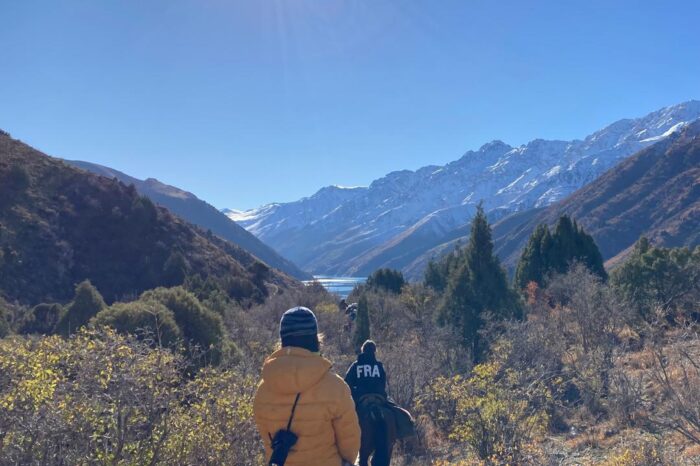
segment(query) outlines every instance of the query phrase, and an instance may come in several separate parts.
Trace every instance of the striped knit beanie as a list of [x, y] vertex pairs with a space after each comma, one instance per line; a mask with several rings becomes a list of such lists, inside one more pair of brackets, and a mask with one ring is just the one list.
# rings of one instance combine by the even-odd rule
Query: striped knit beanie
[[299, 306], [288, 310], [283, 314], [280, 323], [280, 336], [282, 339], [293, 336], [312, 336], [317, 334], [318, 329], [316, 317], [312, 311], [307, 308]]

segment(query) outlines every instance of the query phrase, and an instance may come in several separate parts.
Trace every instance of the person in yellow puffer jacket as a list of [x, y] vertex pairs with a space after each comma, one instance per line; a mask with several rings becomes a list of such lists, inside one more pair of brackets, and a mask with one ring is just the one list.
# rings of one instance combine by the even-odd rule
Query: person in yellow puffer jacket
[[299, 397], [290, 430], [299, 437], [289, 454], [285, 466], [339, 466], [349, 463], [353, 465], [359, 452], [361, 431], [350, 389], [340, 376], [331, 371], [331, 363], [320, 355], [317, 319], [311, 310], [303, 307], [296, 307], [285, 312], [280, 323], [281, 348], [268, 357], [263, 366], [262, 379], [254, 398], [254, 415], [258, 430], [264, 444], [267, 464], [272, 452], [271, 439], [277, 431], [286, 428], [297, 393]]

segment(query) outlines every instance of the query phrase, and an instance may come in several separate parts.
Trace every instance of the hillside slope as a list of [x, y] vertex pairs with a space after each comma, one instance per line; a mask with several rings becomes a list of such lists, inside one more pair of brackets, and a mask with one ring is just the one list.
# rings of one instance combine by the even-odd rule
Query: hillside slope
[[180, 284], [186, 274], [208, 277], [230, 284], [229, 291], [234, 298], [245, 299], [265, 296], [268, 284], [275, 284], [273, 288], [295, 286], [295, 281], [281, 272], [261, 266], [257, 259], [242, 249], [194, 227], [138, 194], [135, 189], [120, 182], [91, 174], [50, 157], [11, 137], [6, 133], [0, 133], [0, 293], [9, 300], [29, 304], [45, 301], [64, 301], [72, 296], [74, 284], [89, 278], [108, 301], [136, 295], [149, 288]]
[[192, 194], [176, 187], [165, 184], [153, 178], [141, 180], [111, 168], [88, 162], [80, 161], [66, 161], [70, 164], [93, 173], [110, 178], [116, 178], [126, 184], [133, 184], [141, 195], [146, 196], [154, 202], [166, 208], [179, 217], [206, 230], [210, 230], [215, 234], [243, 248], [272, 267], [280, 270], [300, 280], [311, 279], [311, 275], [303, 271], [290, 261], [284, 258], [245, 229], [237, 224], [216, 208]]
[[312, 273], [338, 275], [365, 275], [378, 267], [406, 268], [427, 251], [440, 245], [451, 232], [468, 224], [478, 203], [482, 201], [490, 219], [499, 219], [515, 212], [546, 207], [565, 198], [632, 154], [668, 137], [700, 117], [700, 101], [690, 101], [653, 112], [641, 118], [620, 120], [580, 140], [562, 141], [537, 139], [516, 148], [499, 141], [493, 141], [444, 166], [427, 166], [415, 171], [404, 170], [391, 173], [363, 188], [326, 187], [310, 197], [291, 203], [268, 205], [245, 212], [230, 212], [231, 217], [282, 254]]

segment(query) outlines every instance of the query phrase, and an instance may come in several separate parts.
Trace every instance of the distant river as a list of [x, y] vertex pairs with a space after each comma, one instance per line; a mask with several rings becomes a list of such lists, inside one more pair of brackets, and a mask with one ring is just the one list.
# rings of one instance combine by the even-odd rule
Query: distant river
[[[356, 285], [364, 283], [366, 281], [366, 277], [343, 277], [321, 276], [314, 276], [314, 281], [318, 282], [326, 288], [330, 292], [338, 295], [342, 298], [346, 298]], [[305, 281], [306, 285], [312, 281]]]

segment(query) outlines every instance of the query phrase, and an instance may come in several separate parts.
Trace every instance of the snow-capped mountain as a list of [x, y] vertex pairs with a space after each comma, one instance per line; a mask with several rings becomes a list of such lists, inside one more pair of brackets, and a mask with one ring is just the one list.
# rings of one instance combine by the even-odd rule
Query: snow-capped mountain
[[401, 268], [451, 231], [469, 222], [480, 200], [492, 218], [499, 218], [510, 213], [550, 205], [590, 182], [628, 156], [672, 134], [700, 117], [700, 101], [690, 101], [651, 113], [641, 118], [620, 120], [580, 140], [566, 141], [536, 139], [516, 148], [500, 141], [493, 141], [443, 166], [428, 166], [415, 171], [405, 170], [393, 172], [362, 188], [325, 187], [312, 196], [295, 202], [267, 205], [244, 212], [228, 211], [230, 217], [302, 267], [315, 273], [344, 275], [365, 274], [380, 266]]

